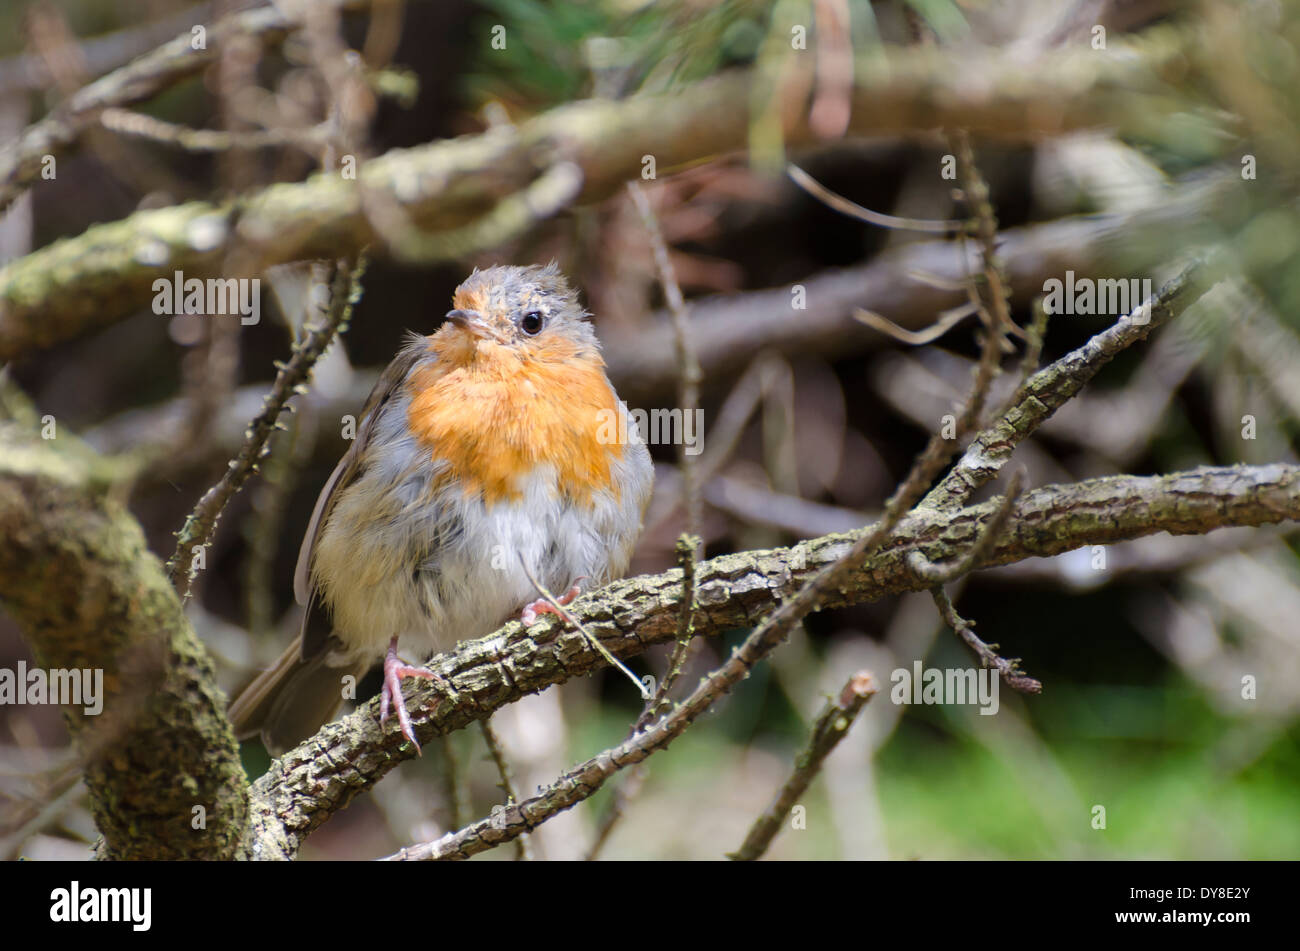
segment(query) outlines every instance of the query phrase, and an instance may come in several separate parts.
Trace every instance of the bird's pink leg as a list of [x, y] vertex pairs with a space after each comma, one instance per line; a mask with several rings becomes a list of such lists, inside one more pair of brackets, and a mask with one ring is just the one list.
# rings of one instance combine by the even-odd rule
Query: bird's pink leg
[[414, 745], [418, 753], [422, 753], [420, 745], [416, 739], [407, 708], [401, 692], [401, 678], [406, 677], [441, 680], [437, 674], [425, 668], [413, 667], [402, 663], [397, 654], [398, 637], [393, 637], [390, 642], [383, 665], [384, 674], [381, 695], [381, 725], [386, 722], [391, 703], [396, 710], [402, 734]]
[[[540, 614], [560, 614], [547, 599], [542, 598], [525, 605], [521, 614], [521, 621], [526, 626], [532, 625]], [[587, 577], [581, 575], [570, 588], [561, 596], [556, 599], [560, 605], [566, 606], [579, 596], [581, 589], [579, 583]]]

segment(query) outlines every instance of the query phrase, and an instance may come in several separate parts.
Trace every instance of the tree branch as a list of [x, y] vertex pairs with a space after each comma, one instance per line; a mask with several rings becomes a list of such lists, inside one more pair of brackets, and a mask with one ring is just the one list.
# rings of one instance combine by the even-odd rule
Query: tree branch
[[247, 782], [208, 652], [195, 635], [158, 559], [148, 551], [141, 529], [124, 505], [121, 465], [93, 454], [68, 434], [47, 441], [13, 423], [3, 423], [0, 430], [0, 597], [25, 634], [40, 665], [46, 669], [103, 670], [102, 714], [89, 717], [77, 706], [64, 708], [65, 720], [83, 765], [95, 821], [104, 838], [104, 857], [116, 859], [230, 859], [246, 813]]
[[975, 490], [993, 480], [1011, 456], [1016, 446], [1082, 389], [1116, 354], [1147, 336], [1155, 328], [1171, 320], [1203, 294], [1219, 261], [1216, 257], [1207, 262], [1199, 259], [1189, 263], [1147, 301], [1075, 350], [1029, 377], [1013, 404], [995, 424], [981, 433], [940, 483], [926, 497], [922, 505], [948, 509], [964, 502]]
[[[0, 213], [25, 189], [40, 178], [44, 157], [61, 154], [98, 121], [99, 113], [106, 108], [126, 106], [147, 100], [165, 88], [200, 71], [219, 57], [223, 40], [232, 35], [251, 35], [268, 44], [279, 42], [300, 24], [275, 3], [227, 16], [206, 29], [203, 47], [195, 48], [193, 30], [187, 29], [169, 42], [85, 86], [45, 118], [26, 129], [16, 140], [0, 149]], [[340, 9], [359, 9], [369, 6], [370, 0], [315, 0]], [[203, 26], [197, 18], [209, 11], [204, 4], [192, 10], [193, 26]]]
[[847, 734], [850, 727], [867, 702], [877, 691], [870, 672], [863, 670], [852, 675], [838, 696], [828, 700], [815, 722], [806, 747], [797, 758], [795, 768], [770, 805], [751, 827], [741, 847], [728, 857], [741, 861], [752, 861], [762, 857], [779, 831], [782, 823], [809, 787], [825, 760]]
[[328, 309], [320, 323], [307, 323], [302, 341], [296, 344], [290, 360], [281, 366], [261, 410], [249, 425], [240, 451], [216, 484], [205, 493], [178, 533], [177, 547], [167, 565], [168, 576], [183, 600], [187, 598], [194, 575], [194, 552], [207, 544], [226, 505], [256, 471], [259, 464], [269, 453], [269, 440], [277, 429], [283, 429], [280, 418], [291, 398], [310, 377], [312, 368], [337, 336], [345, 331], [353, 308], [361, 294], [360, 278], [366, 263], [363, 256], [358, 260], [339, 260], [331, 281]]
[[[364, 164], [356, 182], [323, 172], [301, 183], [275, 185], [226, 203], [199, 202], [137, 213], [43, 248], [0, 269], [0, 363], [111, 323], [148, 305], [152, 280], [180, 271], [202, 278], [217, 273], [227, 247], [236, 242], [255, 256], [259, 268], [294, 260], [337, 257], [370, 245], [387, 247], [362, 202], [361, 189], [372, 190], [379, 206], [399, 209], [424, 233], [455, 232], [487, 214], [505, 198], [524, 190], [556, 163], [572, 162], [583, 178], [578, 202], [601, 199], [641, 172], [644, 156], [654, 156], [660, 172], [747, 146], [753, 74], [737, 70], [667, 94], [639, 96], [619, 101], [591, 100], [562, 106], [521, 125], [388, 153]], [[1036, 64], [1028, 82], [1024, 65], [995, 51], [970, 52], [970, 61], [954, 65], [951, 51], [907, 50], [859, 66], [849, 131], [855, 134], [916, 135], [916, 130], [956, 124], [986, 138], [1024, 142], [1074, 129], [1104, 126], [1158, 139], [1165, 118], [1184, 111], [1187, 104], [1144, 94], [1160, 88], [1160, 71], [1184, 52], [1177, 43], [1152, 43], [1133, 56], [1097, 56], [1090, 51], [1057, 54], [1051, 70]], [[784, 138], [789, 146], [815, 142], [800, 101], [783, 107]], [[135, 101], [121, 95], [92, 97], [96, 106]], [[449, 241], [447, 253], [464, 251], [461, 241]], [[969, 84], [968, 75], [988, 76], [988, 83]]]
[[[1033, 557], [1049, 557], [1084, 546], [1114, 543], [1157, 533], [1200, 534], [1228, 525], [1258, 525], [1300, 520], [1300, 465], [1212, 467], [1156, 477], [1116, 476], [1028, 491], [1013, 508], [1008, 525], [976, 567], [991, 567]], [[411, 754], [397, 730], [379, 728], [375, 701], [322, 729], [315, 737], [280, 758], [250, 789], [250, 823], [240, 854], [250, 858], [291, 858], [311, 831]], [[417, 737], [422, 742], [460, 728], [521, 697], [598, 669], [604, 662], [581, 634], [547, 618], [528, 628], [514, 621], [488, 636], [436, 657], [429, 666], [454, 684], [460, 702], [453, 704], [433, 681], [414, 685], [408, 698]], [[788, 548], [727, 554], [699, 564], [697, 633], [710, 635], [758, 622], [873, 530], [869, 527], [855, 533], [820, 537]], [[930, 587], [907, 565], [907, 556], [917, 549], [932, 561], [952, 561], [968, 551], [1002, 504], [997, 498], [948, 513], [921, 507], [902, 519], [876, 555], [851, 567], [838, 586], [824, 592], [819, 608], [839, 607]], [[572, 603], [569, 610], [615, 655], [628, 658], [676, 637], [682, 577], [678, 568], [659, 575], [625, 579]]]

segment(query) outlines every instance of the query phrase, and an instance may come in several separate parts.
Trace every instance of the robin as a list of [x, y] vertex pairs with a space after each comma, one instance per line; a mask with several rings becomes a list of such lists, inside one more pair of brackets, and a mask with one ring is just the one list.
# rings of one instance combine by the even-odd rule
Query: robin
[[271, 669], [258, 676], [230, 706], [230, 717], [241, 740], [260, 732], [268, 749], [278, 754], [316, 732], [340, 708], [347, 676], [358, 679], [383, 655], [382, 723], [394, 707], [404, 736], [419, 748], [401, 692], [401, 678], [436, 676], [399, 660], [398, 644], [427, 656], [489, 633], [519, 614], [527, 624], [551, 607], [539, 595], [528, 573], [566, 602], [625, 573], [651, 492], [653, 471], [648, 452], [606, 375], [598, 341], [574, 292], [554, 263], [544, 267], [499, 266], [473, 272], [457, 289], [445, 323], [429, 337], [413, 333], [365, 402], [356, 438], [329, 478], [316, 503], [300, 552], [294, 581], [296, 600], [306, 608], [300, 634]]

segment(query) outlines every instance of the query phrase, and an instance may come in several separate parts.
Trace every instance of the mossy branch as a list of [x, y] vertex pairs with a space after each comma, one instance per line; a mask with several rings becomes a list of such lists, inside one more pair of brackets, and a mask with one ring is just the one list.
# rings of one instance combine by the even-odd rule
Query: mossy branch
[[93, 816], [104, 838], [100, 855], [115, 859], [222, 859], [231, 857], [247, 808], [247, 783], [210, 656], [193, 631], [158, 558], [148, 551], [142, 529], [126, 508], [122, 466], [89, 451], [72, 436], [58, 431], [49, 441], [14, 422], [0, 424], [0, 602], [22, 628], [42, 669], [103, 670], [102, 713], [87, 716], [82, 707], [64, 707], [65, 720], [82, 762]]
[[[1209, 467], [1157, 477], [1115, 476], [1028, 491], [1013, 507], [1006, 527], [976, 567], [993, 567], [1033, 557], [1048, 557], [1086, 546], [1111, 544], [1157, 533], [1202, 534], [1220, 527], [1300, 520], [1300, 465]], [[283, 756], [251, 787], [249, 829], [240, 853], [249, 859], [292, 858], [311, 831], [414, 752], [392, 724], [382, 730], [375, 701], [322, 729], [316, 736]], [[421, 743], [461, 728], [526, 695], [599, 669], [605, 663], [582, 634], [549, 617], [528, 628], [513, 621], [488, 637], [466, 643], [432, 660], [430, 666], [456, 687], [455, 703], [433, 682], [416, 683], [407, 697], [416, 734]], [[696, 634], [711, 635], [756, 624], [852, 547], [868, 529], [812, 539], [787, 548], [729, 554], [699, 564]], [[874, 557], [853, 566], [839, 585], [819, 599], [818, 609], [856, 604], [931, 586], [908, 567], [908, 555], [918, 550], [932, 561], [952, 561], [968, 551], [1002, 503], [996, 498], [951, 512], [920, 508], [904, 518]], [[573, 603], [568, 610], [613, 653], [625, 659], [676, 638], [682, 581], [680, 568], [659, 574], [622, 580]], [[576, 800], [572, 788], [548, 788], [526, 804], [534, 819], [548, 808], [566, 808]], [[463, 844], [468, 855], [494, 843], [477, 840]]]
[[[277, 184], [224, 203], [198, 202], [137, 213], [45, 247], [0, 269], [0, 363], [125, 318], [150, 304], [152, 281], [183, 271], [189, 278], [216, 276], [232, 243], [251, 253], [258, 269], [295, 260], [339, 257], [373, 244], [377, 254], [402, 252], [366, 208], [398, 209], [427, 239], [420, 256], [463, 254], [478, 221], [499, 241], [502, 227], [527, 228], [532, 216], [494, 213], [557, 168], [571, 168], [582, 180], [571, 201], [599, 200], [642, 173], [646, 157], [654, 158], [658, 175], [747, 146], [753, 74], [741, 69], [663, 94], [565, 104], [522, 124], [409, 149], [396, 149], [363, 164], [356, 181], [328, 171], [299, 183]], [[983, 138], [1019, 143], [1102, 125], [1149, 140], [1171, 134], [1170, 123], [1188, 121], [1188, 103], [1160, 95], [1162, 70], [1189, 52], [1179, 34], [1165, 42], [1144, 44], [1131, 56], [1098, 56], [1091, 51], [1058, 52], [1050, 63], [1028, 66], [995, 50], [967, 52], [968, 61], [954, 63], [952, 52], [910, 48], [858, 64], [848, 133], [909, 136], [941, 126], [960, 126]], [[781, 110], [784, 141], [789, 147], [816, 142], [802, 101], [790, 101]], [[977, 86], [967, 80], [972, 74], [987, 78]], [[363, 201], [362, 188], [377, 200]]]

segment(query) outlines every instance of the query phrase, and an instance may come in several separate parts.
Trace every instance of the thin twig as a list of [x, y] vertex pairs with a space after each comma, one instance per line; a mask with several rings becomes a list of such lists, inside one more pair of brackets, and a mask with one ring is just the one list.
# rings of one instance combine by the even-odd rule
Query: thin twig
[[1193, 259], [1149, 300], [1104, 331], [1091, 337], [1085, 344], [1031, 376], [1014, 405], [972, 441], [959, 461], [928, 495], [922, 505], [944, 510], [960, 507], [974, 491], [995, 478], [1016, 447], [1071, 398], [1116, 354], [1146, 337], [1154, 329], [1170, 320], [1201, 295], [1200, 280], [1217, 267], [1218, 257]]
[[[854, 308], [853, 315], [856, 320], [898, 341], [911, 346], [925, 345], [939, 339], [968, 316], [979, 313], [979, 306], [969, 302], [943, 312], [936, 321], [929, 326], [917, 331], [907, 330], [879, 314], [861, 307]], [[962, 286], [969, 286], [969, 281], [965, 281]]]
[[243, 446], [220, 480], [205, 493], [179, 532], [177, 547], [167, 566], [168, 578], [183, 599], [187, 597], [194, 575], [194, 552], [207, 544], [225, 507], [253, 473], [268, 452], [268, 442], [275, 430], [283, 428], [279, 418], [289, 401], [310, 377], [312, 367], [338, 334], [345, 331], [353, 308], [361, 293], [360, 279], [365, 267], [364, 256], [354, 263], [339, 261], [332, 283], [330, 309], [322, 323], [308, 332], [287, 363], [280, 367], [262, 410], [249, 426]]
[[959, 560], [946, 564], [937, 564], [930, 561], [920, 550], [914, 550], [907, 555], [907, 565], [920, 577], [941, 586], [967, 573], [981, 561], [992, 544], [1001, 533], [1009, 518], [1010, 514], [1021, 494], [1024, 471], [1021, 467], [1013, 473], [1008, 488], [994, 517], [983, 526], [975, 542]]
[[696, 594], [696, 551], [700, 540], [684, 534], [678, 540], [675, 547], [679, 567], [683, 569], [683, 589], [679, 612], [677, 636], [666, 673], [632, 729], [633, 733], [640, 732], [667, 707], [671, 690], [685, 666], [694, 632], [693, 617]]
[[523, 571], [536, 590], [555, 612], [582, 634], [585, 640], [600, 653], [607, 663], [623, 672], [626, 676], [637, 688], [643, 699], [648, 699], [651, 695], [645, 685], [617, 658], [576, 619], [535, 576], [521, 557], [520, 562]]
[[943, 587], [934, 587], [931, 592], [937, 608], [945, 623], [964, 640], [979, 657], [983, 667], [996, 669], [1004, 682], [1018, 692], [1038, 694], [1043, 690], [1041, 682], [1025, 674], [1019, 667], [1019, 657], [1008, 661], [996, 653], [996, 645], [985, 644], [973, 631], [974, 622], [965, 619], [958, 615]]
[[[683, 590], [677, 640], [663, 681], [638, 720], [635, 729], [643, 728], [644, 724], [665, 703], [670, 689], [683, 667], [691, 642], [695, 604], [695, 566], [702, 544], [702, 506], [701, 487], [695, 458], [683, 438], [678, 442], [677, 452], [685, 511], [685, 532], [677, 542], [678, 560], [683, 569]], [[629, 182], [628, 190], [649, 236], [660, 279], [673, 322], [675, 353], [680, 372], [678, 399], [683, 418], [697, 413], [702, 372], [694, 348], [688, 308], [683, 297], [658, 220], [646, 194], [638, 181]]]
[[[675, 546], [679, 566], [683, 571], [683, 587], [679, 611], [677, 635], [665, 674], [632, 728], [631, 736], [642, 731], [671, 704], [670, 692], [688, 663], [695, 631], [693, 619], [696, 595], [696, 554], [700, 541], [698, 537], [682, 534]], [[613, 798], [602, 818], [595, 839], [587, 855], [587, 860], [594, 860], [631, 803], [637, 796], [645, 781], [648, 766], [642, 764], [633, 769], [615, 790]]]
[[[268, 45], [280, 41], [299, 23], [274, 4], [232, 14], [207, 27], [204, 47], [195, 48], [193, 29], [187, 28], [170, 41], [83, 87], [45, 118], [24, 130], [22, 134], [0, 151], [0, 210], [4, 210], [27, 186], [40, 178], [43, 156], [59, 154], [74, 143], [86, 129], [93, 126], [101, 109], [136, 104], [206, 67], [218, 57], [229, 38], [248, 36]], [[357, 9], [368, 5], [369, 0], [318, 0], [338, 9]]]
[[596, 860], [624, 815], [628, 806], [638, 797], [648, 776], [648, 767], [644, 762], [628, 770], [623, 780], [614, 790], [612, 799], [598, 826], [593, 842], [584, 859], [591, 862]]
[[928, 220], [900, 217], [873, 211], [851, 201], [827, 188], [798, 166], [789, 163], [786, 170], [789, 177], [801, 188], [830, 208], [847, 216], [882, 228], [942, 234], [952, 234], [961, 230], [966, 223], [961, 219], [947, 220]]
[[276, 129], [235, 132], [223, 130], [194, 129], [121, 108], [114, 107], [102, 111], [99, 116], [100, 123], [108, 130], [193, 152], [218, 152], [243, 149], [248, 150], [290, 146], [299, 148], [313, 156], [318, 154], [321, 142], [331, 134], [331, 125], [325, 122], [303, 129]]
[[1045, 340], [1049, 316], [1044, 303], [1044, 297], [1035, 298], [1031, 323], [1027, 329], [1027, 341], [1021, 363], [1021, 377], [1019, 391], [1038, 368]]
[[467, 821], [470, 814], [470, 806], [459, 755], [455, 746], [454, 733], [445, 733], [440, 736], [443, 765], [443, 788], [449, 814], [449, 825], [453, 828], [458, 828]]
[[[677, 637], [663, 677], [633, 726], [632, 733], [639, 732], [669, 704], [671, 691], [686, 664], [693, 638], [696, 595], [696, 563], [702, 544], [702, 496], [699, 470], [684, 438], [676, 445], [685, 515], [685, 530], [676, 543], [677, 561], [683, 572], [683, 588], [678, 621]], [[628, 182], [628, 191], [647, 231], [667, 304], [672, 317], [674, 349], [679, 372], [678, 400], [684, 421], [697, 410], [702, 372], [695, 349], [688, 308], [684, 300], [659, 222], [640, 182]], [[595, 840], [586, 857], [593, 861], [643, 785], [647, 766], [641, 765], [617, 788], [609, 808], [602, 818]]]
[[[698, 406], [702, 371], [694, 348], [689, 309], [683, 297], [658, 220], [640, 183], [634, 181], [628, 184], [628, 189], [648, 234], [668, 307], [672, 317], [675, 354], [680, 373], [678, 399], [682, 414], [694, 414]], [[687, 534], [699, 538], [701, 534], [701, 502], [693, 458], [683, 438], [677, 446], [686, 511], [685, 528]]]
[[1022, 397], [1029, 380], [1039, 368], [1049, 318], [1042, 295], [1033, 299], [1033, 313], [1030, 323], [1025, 329], [1026, 342], [1019, 369], [1019, 381], [1015, 390], [1010, 393], [1005, 401], [993, 415], [993, 419], [1001, 419]]
[[960, 129], [951, 137], [957, 161], [957, 169], [964, 196], [970, 209], [982, 259], [986, 292], [983, 301], [999, 331], [1023, 336], [1023, 331], [1011, 318], [1007, 303], [1009, 295], [997, 246], [997, 219], [991, 203], [989, 189], [976, 163], [968, 134]]
[[[997, 233], [997, 221], [988, 202], [988, 189], [976, 168], [966, 136], [962, 134], [961, 141], [965, 150], [958, 148], [958, 167], [967, 190], [967, 200], [976, 199], [975, 208], [980, 234], [987, 242], [982, 244], [985, 279], [988, 283], [993, 312], [989, 312], [980, 297], [974, 277], [970, 281], [971, 301], [984, 324], [984, 342], [975, 371], [975, 381], [957, 424], [956, 441], [964, 438], [982, 419], [989, 389], [1000, 370], [999, 361], [1009, 329], [1019, 332], [1006, 308], [1006, 293], [1002, 288], [1002, 279], [997, 267], [995, 241]], [[962, 248], [962, 260], [966, 261], [965, 234], [958, 234], [958, 243]]]
[[[517, 802], [518, 798], [511, 768], [505, 755], [504, 748], [488, 717], [479, 722], [488, 750], [497, 768], [501, 781], [499, 785], [507, 797], [507, 803]], [[529, 861], [533, 859], [530, 837], [522, 834], [515, 840], [518, 860]]]
[[1018, 669], [1018, 659], [1008, 662], [996, 654], [990, 645], [985, 644], [972, 632], [974, 621], [967, 621], [956, 614], [943, 585], [966, 574], [983, 559], [986, 553], [1002, 532], [1021, 493], [1024, 469], [1019, 467], [1013, 474], [1007, 491], [993, 517], [983, 526], [974, 543], [960, 559], [948, 565], [941, 565], [930, 562], [918, 549], [910, 552], [906, 559], [908, 566], [921, 577], [935, 583], [931, 593], [943, 619], [979, 656], [983, 666], [997, 669], [1004, 682], [1017, 691], [1028, 693], [1041, 693], [1042, 687], [1040, 682], [1026, 676]]
[[867, 702], [877, 691], [870, 671], [863, 670], [854, 674], [845, 685], [838, 698], [830, 698], [812, 728], [807, 746], [796, 759], [794, 770], [766, 810], [754, 822], [740, 848], [727, 856], [733, 860], [750, 861], [758, 859], [765, 853], [792, 809], [808, 788], [829, 755], [846, 735], [854, 721]]

